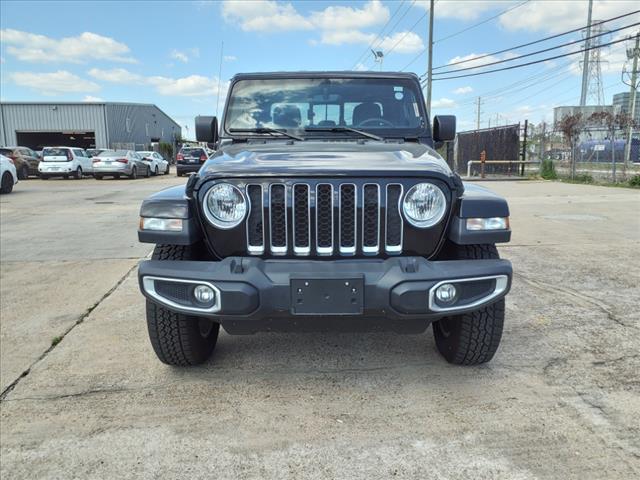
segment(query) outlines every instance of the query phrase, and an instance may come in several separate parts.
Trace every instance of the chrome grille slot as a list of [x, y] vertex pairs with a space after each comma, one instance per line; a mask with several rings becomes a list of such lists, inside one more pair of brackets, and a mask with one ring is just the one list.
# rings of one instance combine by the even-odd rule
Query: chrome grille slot
[[262, 186], [253, 184], [247, 186], [247, 194], [250, 206], [250, 212], [247, 218], [246, 224], [247, 234], [247, 249], [250, 254], [259, 255], [264, 253], [264, 218], [263, 197]]
[[287, 203], [286, 186], [283, 184], [272, 184], [270, 187], [270, 197], [269, 201], [270, 205], [270, 245], [271, 253], [275, 255], [283, 255], [287, 253]]
[[248, 255], [301, 257], [306, 256], [358, 256], [397, 255], [404, 251], [404, 220], [401, 210], [405, 184], [399, 181], [363, 183], [338, 179], [308, 179], [300, 180], [290, 179], [274, 183], [264, 182], [247, 183], [245, 189], [249, 207], [249, 213], [245, 221], [246, 233], [246, 251]]
[[328, 183], [320, 183], [316, 185], [316, 251], [318, 255], [333, 255], [333, 185]]
[[341, 184], [339, 194], [339, 213], [340, 217], [339, 230], [339, 236], [340, 240], [339, 249], [340, 253], [344, 255], [354, 255], [356, 251], [357, 215], [357, 196], [355, 184]]
[[309, 185], [305, 184], [295, 184], [293, 187], [293, 199], [292, 203], [293, 213], [293, 229], [294, 237], [293, 244], [294, 254], [299, 255], [309, 255], [311, 251], [311, 244], [310, 239], [311, 235], [310, 208], [310, 192]]
[[363, 188], [362, 225], [362, 249], [364, 254], [371, 255], [375, 255], [379, 253], [380, 221], [380, 188], [378, 184], [365, 184]]
[[400, 213], [402, 193], [403, 188], [401, 184], [388, 184], [386, 187], [386, 211], [385, 234], [385, 252], [392, 254], [396, 254], [402, 252], [403, 225], [402, 218]]

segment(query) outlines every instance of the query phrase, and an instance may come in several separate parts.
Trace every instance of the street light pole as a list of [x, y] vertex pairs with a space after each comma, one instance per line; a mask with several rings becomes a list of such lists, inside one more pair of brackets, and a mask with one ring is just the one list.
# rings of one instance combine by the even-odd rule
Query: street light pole
[[430, 0], [429, 23], [428, 48], [428, 59], [427, 82], [427, 104], [426, 106], [428, 115], [431, 116], [432, 83], [432, 65], [433, 43], [433, 32], [434, 10], [434, 0]]

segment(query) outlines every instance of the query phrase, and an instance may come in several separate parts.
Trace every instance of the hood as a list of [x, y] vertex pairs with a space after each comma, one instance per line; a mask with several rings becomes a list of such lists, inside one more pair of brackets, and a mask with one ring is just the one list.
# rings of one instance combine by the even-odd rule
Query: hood
[[453, 175], [445, 161], [431, 148], [423, 144], [409, 143], [355, 142], [351, 141], [337, 142], [307, 141], [303, 142], [277, 141], [270, 140], [265, 143], [239, 143], [225, 146], [216, 152], [200, 169], [200, 177], [218, 177], [301, 176], [321, 176], [334, 177], [347, 176], [370, 177], [408, 177], [419, 176], [438, 177], [450, 183]]

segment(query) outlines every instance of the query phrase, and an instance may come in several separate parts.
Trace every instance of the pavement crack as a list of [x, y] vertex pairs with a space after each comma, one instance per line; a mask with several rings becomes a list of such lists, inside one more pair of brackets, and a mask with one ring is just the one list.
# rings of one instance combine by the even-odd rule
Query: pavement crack
[[607, 318], [621, 326], [629, 328], [638, 328], [634, 325], [631, 325], [626, 323], [616, 316], [611, 307], [605, 303], [591, 296], [581, 293], [569, 288], [536, 280], [529, 278], [521, 273], [514, 273], [514, 276], [519, 278], [529, 285], [552, 294], [560, 293], [573, 300], [578, 300], [596, 307], [608, 316]]
[[91, 306], [68, 328], [60, 335], [58, 337], [58, 341], [50, 345], [41, 355], [8, 386], [0, 394], [0, 402], [3, 402], [7, 396], [18, 384], [22, 379], [28, 375], [33, 367], [45, 358], [46, 358], [49, 353], [55, 349], [74, 328], [84, 322], [84, 321], [97, 307], [113, 293], [137, 267], [137, 264], [131, 267], [98, 301]]

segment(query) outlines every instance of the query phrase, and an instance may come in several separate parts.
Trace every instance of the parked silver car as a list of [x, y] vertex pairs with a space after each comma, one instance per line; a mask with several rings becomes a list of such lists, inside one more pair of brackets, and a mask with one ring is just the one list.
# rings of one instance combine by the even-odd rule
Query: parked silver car
[[92, 158], [94, 173], [94, 177], [99, 180], [106, 176], [111, 176], [118, 178], [121, 176], [127, 176], [132, 179], [136, 179], [139, 176], [149, 177], [151, 173], [149, 165], [143, 161], [141, 156], [136, 152], [129, 150], [116, 150], [114, 151], [105, 151]]

